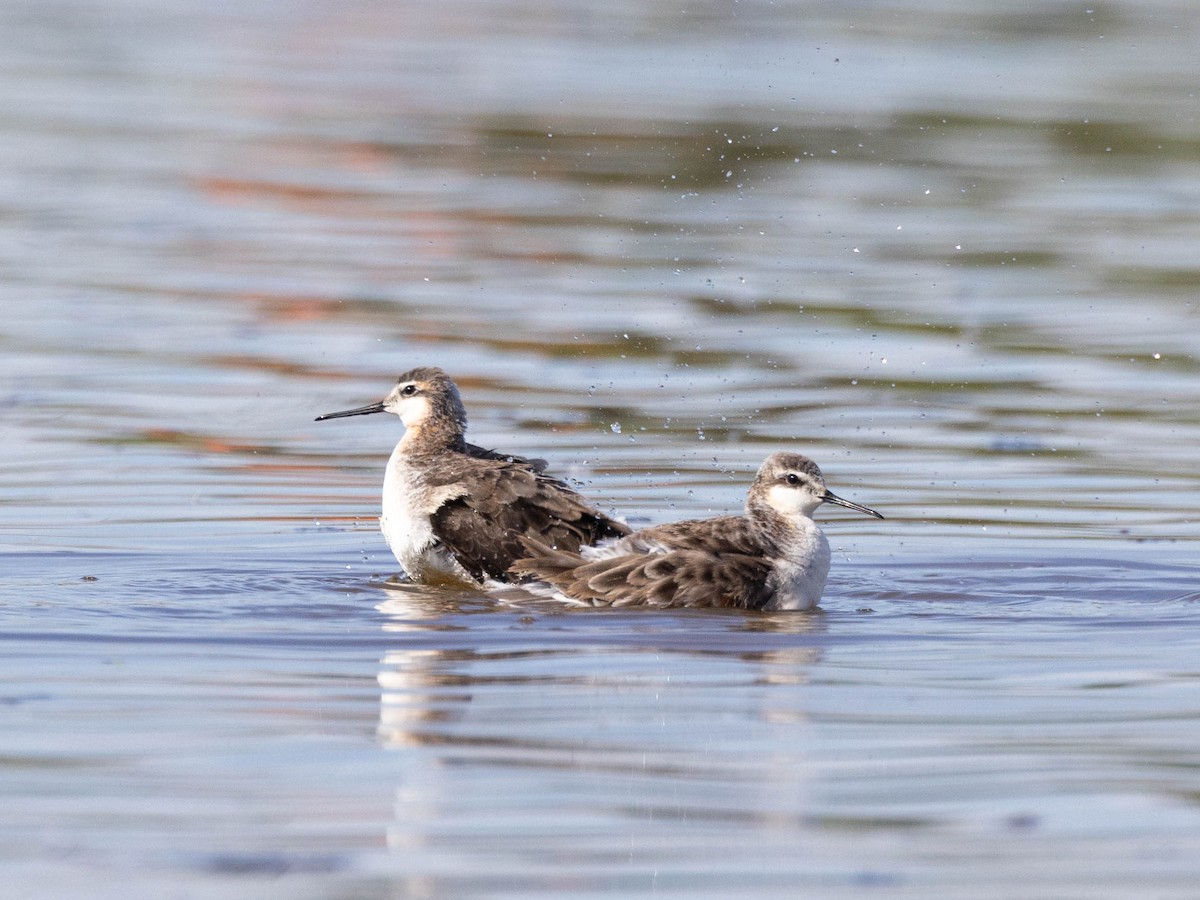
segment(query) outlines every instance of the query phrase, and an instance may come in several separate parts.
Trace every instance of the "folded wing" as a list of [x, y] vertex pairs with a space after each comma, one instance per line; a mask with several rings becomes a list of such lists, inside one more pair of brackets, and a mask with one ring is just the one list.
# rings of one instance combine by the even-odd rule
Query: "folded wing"
[[[430, 517], [434, 537], [476, 579], [512, 580], [508, 567], [526, 553], [520, 539], [527, 536], [573, 552], [607, 538], [618, 538], [628, 534], [630, 528], [598, 511], [566, 484], [542, 473], [536, 462], [508, 457], [477, 459], [469, 477], [470, 491], [443, 503]], [[428, 484], [437, 485], [440, 478], [463, 480], [462, 470], [441, 473], [435, 468], [427, 474]]]

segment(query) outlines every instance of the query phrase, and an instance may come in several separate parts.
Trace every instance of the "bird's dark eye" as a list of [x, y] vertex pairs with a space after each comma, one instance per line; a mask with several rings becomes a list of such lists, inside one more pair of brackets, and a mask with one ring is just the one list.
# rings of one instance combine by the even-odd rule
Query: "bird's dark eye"
[[801, 479], [797, 474], [793, 473], [786, 474], [786, 480], [789, 485], [797, 485], [801, 483]]
[[418, 391], [416, 384], [406, 384], [401, 390], [402, 396], [409, 397], [414, 396]]

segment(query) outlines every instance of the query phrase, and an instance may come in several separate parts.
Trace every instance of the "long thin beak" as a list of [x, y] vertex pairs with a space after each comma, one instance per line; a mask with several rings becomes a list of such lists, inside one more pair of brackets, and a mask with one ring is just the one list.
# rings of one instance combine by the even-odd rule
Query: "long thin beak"
[[372, 414], [386, 411], [383, 401], [373, 404], [348, 410], [324, 414], [316, 417], [314, 421], [319, 421], [336, 418]]
[[885, 517], [878, 512], [865, 506], [846, 500], [828, 491], [822, 497], [823, 502], [830, 503], [852, 509], [880, 519]]

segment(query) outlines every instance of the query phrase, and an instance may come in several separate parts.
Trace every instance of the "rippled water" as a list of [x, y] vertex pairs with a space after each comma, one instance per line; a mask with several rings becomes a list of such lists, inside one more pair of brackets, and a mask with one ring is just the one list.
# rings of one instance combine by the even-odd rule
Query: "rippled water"
[[[1188, 2], [1020, 3], [535, 4], [28, 3], [0, 4], [0, 351], [3, 355], [0, 517], [0, 875], [12, 897], [982, 896], [1189, 897], [1200, 874], [1200, 568], [1196, 560], [1200, 425], [1200, 130], [1196, 92], [1200, 11]], [[537, 455], [635, 524], [735, 511], [761, 458], [782, 447], [811, 453], [837, 493], [882, 510], [884, 522], [825, 510], [835, 567], [816, 615], [566, 610], [539, 600], [387, 585], [397, 568], [375, 526], [383, 463], [401, 427], [385, 417], [313, 423], [315, 414], [377, 400], [402, 369], [441, 364], [463, 387], [476, 443]]]

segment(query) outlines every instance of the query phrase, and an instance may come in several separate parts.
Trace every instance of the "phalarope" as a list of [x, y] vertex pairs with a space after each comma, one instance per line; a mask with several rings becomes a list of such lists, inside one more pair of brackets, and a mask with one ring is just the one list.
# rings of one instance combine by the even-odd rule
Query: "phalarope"
[[678, 522], [651, 527], [597, 546], [578, 549], [553, 545], [542, 538], [527, 536], [521, 540], [528, 552], [512, 566], [513, 574], [546, 582], [568, 599], [594, 605], [668, 607], [726, 607], [752, 609], [810, 610], [818, 604], [827, 578], [831, 557], [829, 543], [811, 515], [821, 503], [833, 503], [882, 519], [879, 512], [837, 496], [827, 489], [820, 471], [811, 459], [796, 453], [778, 452], [765, 459], [750, 489], [744, 515]]
[[383, 486], [381, 528], [388, 545], [410, 579], [417, 582], [480, 584], [487, 579], [510, 581], [509, 566], [526, 552], [519, 540], [525, 535], [572, 553], [599, 540], [629, 535], [629, 527], [599, 512], [567, 484], [544, 473], [546, 462], [483, 449], [464, 440], [467, 416], [457, 386], [440, 368], [422, 367], [403, 374], [383, 402], [318, 416], [316, 420], [389, 412], [400, 417], [406, 430], [389, 458]]

